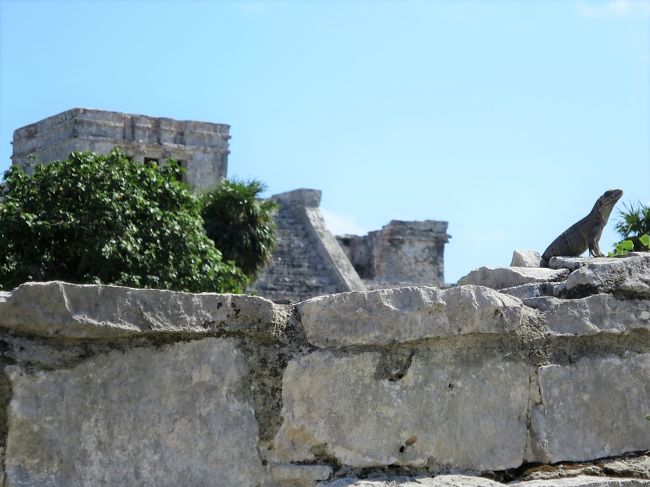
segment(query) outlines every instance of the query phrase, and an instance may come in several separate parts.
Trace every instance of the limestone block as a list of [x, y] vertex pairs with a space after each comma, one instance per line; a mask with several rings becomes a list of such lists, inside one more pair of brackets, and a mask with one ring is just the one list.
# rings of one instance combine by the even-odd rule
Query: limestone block
[[539, 252], [532, 250], [514, 250], [510, 266], [513, 267], [540, 267], [541, 256]]
[[580, 293], [582, 288], [592, 292], [593, 288], [601, 292], [610, 292], [647, 299], [650, 298], [650, 253], [634, 253], [627, 257], [612, 259], [594, 259], [588, 264], [573, 272], [566, 281], [566, 290], [570, 293]]
[[472, 271], [468, 275], [462, 278], [458, 282], [459, 285], [471, 284], [485, 286], [495, 289], [500, 289], [518, 286], [523, 284], [540, 282], [559, 281], [564, 279], [568, 276], [568, 271], [564, 269], [554, 270], [556, 269], [525, 267], [500, 267], [496, 268], [482, 267]]
[[521, 482], [516, 482], [507, 484], [512, 487], [650, 487], [650, 481], [647, 480], [628, 478], [599, 477], [587, 476], [572, 477], [559, 479], [536, 480]]
[[555, 296], [557, 293], [558, 283], [548, 282], [538, 282], [534, 283], [524, 284], [508, 288], [500, 289], [499, 292], [513, 296], [523, 300], [533, 298], [545, 296]]
[[238, 351], [233, 340], [207, 339], [168, 346], [156, 350], [139, 348], [124, 352], [118, 351], [94, 357], [72, 368], [31, 373], [23, 371], [14, 366], [8, 368], [13, 392], [8, 413], [9, 426], [6, 455], [6, 486], [55, 487], [111, 485], [156, 487], [167, 486], [261, 485], [264, 473], [257, 451], [258, 429], [251, 400], [244, 395], [247, 368], [243, 354]]
[[280, 459], [291, 462], [312, 461], [319, 456], [334, 457], [343, 465], [358, 467], [395, 464], [421, 467], [431, 463], [478, 471], [508, 469], [522, 464], [526, 438], [526, 418], [529, 384], [529, 368], [522, 363], [508, 362], [495, 358], [461, 360], [447, 353], [420, 350], [411, 356], [402, 374], [384, 375], [381, 352], [368, 352], [343, 356], [327, 351], [318, 351], [289, 363], [283, 379], [283, 423], [274, 441], [275, 451]]
[[410, 287], [346, 293], [316, 297], [298, 304], [297, 306], [308, 341], [320, 347], [334, 346], [338, 347], [359, 344], [382, 345], [399, 342], [406, 342], [436, 337], [456, 336], [477, 333], [504, 333], [513, 331], [521, 324], [523, 312], [520, 300], [484, 287], [474, 286], [464, 286], [444, 290], [428, 287]]
[[[553, 269], [568, 269], [569, 271], [573, 271], [582, 267], [595, 260], [593, 258], [575, 257], [555, 256], [550, 258], [548, 266]], [[603, 260], [600, 257], [599, 260]]]
[[650, 410], [650, 354], [629, 354], [622, 358], [614, 356], [598, 357], [586, 357], [571, 365], [552, 365], [539, 368], [539, 388], [541, 396], [541, 404], [536, 406], [532, 415], [532, 436], [537, 439], [539, 451], [543, 451], [539, 460], [549, 463], [561, 461], [582, 461], [618, 455], [628, 452], [650, 449], [650, 429], [645, 418]]
[[11, 292], [0, 295], [0, 327], [24, 333], [70, 338], [103, 338], [131, 336], [144, 333], [188, 332], [201, 333], [227, 328], [231, 330], [243, 330], [270, 335], [286, 320], [286, 310], [263, 298], [241, 295], [207, 293], [199, 294], [149, 289], [140, 289], [103, 285], [82, 285], [59, 282], [31, 283], [23, 284]]
[[317, 484], [321, 487], [503, 487], [503, 484], [485, 478], [460, 475], [441, 475], [435, 477], [399, 478], [368, 480], [362, 480], [350, 478], [339, 479], [334, 481]]
[[[456, 475], [441, 475], [433, 478], [398, 478], [370, 480], [363, 480], [348, 478], [341, 479], [325, 483], [318, 483], [319, 487], [501, 487], [505, 485], [485, 478]], [[578, 476], [578, 477], [548, 480], [540, 480], [521, 482], [515, 482], [507, 484], [512, 487], [646, 487], [650, 486], [650, 481], [639, 479], [603, 477]]]
[[552, 297], [543, 297], [524, 300], [526, 305], [537, 308], [541, 311], [544, 324], [554, 333], [560, 335], [591, 335], [603, 332], [612, 333], [624, 333], [639, 329], [650, 330], [650, 300], [640, 300], [636, 299], [620, 300], [609, 294], [599, 294], [580, 299], [565, 300]]

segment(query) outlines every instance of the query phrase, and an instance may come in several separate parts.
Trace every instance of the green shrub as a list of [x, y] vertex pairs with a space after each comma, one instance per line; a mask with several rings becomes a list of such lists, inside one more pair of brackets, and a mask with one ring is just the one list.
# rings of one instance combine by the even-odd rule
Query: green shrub
[[173, 160], [161, 167], [133, 162], [115, 149], [110, 154], [74, 153], [66, 160], [37, 166], [33, 175], [28, 175], [15, 166], [5, 173], [5, 183], [0, 211], [0, 288], [11, 288], [25, 281], [62, 280], [79, 283], [111, 283], [120, 285], [192, 291], [241, 292], [248, 281], [236, 266], [223, 262], [221, 255], [204, 231], [199, 201], [178, 178], [182, 170]]
[[272, 253], [276, 245], [276, 228], [274, 220], [277, 204], [270, 200], [259, 200], [259, 195], [265, 188], [261, 182], [254, 180], [250, 181], [224, 180], [214, 188], [201, 195], [202, 211], [206, 231], [226, 260], [232, 260], [250, 279], [254, 279], [261, 269], [270, 261]]

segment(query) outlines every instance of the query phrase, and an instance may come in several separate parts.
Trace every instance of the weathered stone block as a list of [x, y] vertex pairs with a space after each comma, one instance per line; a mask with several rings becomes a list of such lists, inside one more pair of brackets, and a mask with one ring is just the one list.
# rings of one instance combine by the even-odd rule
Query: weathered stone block
[[557, 295], [557, 289], [559, 285], [558, 283], [550, 282], [538, 282], [534, 283], [530, 283], [508, 288], [500, 289], [499, 292], [513, 296], [523, 300], [545, 296], [553, 296]]
[[460, 475], [441, 475], [434, 477], [400, 478], [394, 479], [362, 480], [349, 478], [339, 479], [335, 481], [324, 483], [319, 483], [319, 487], [503, 487], [503, 484], [485, 478]]
[[273, 336], [287, 319], [286, 310], [263, 298], [241, 295], [204, 293], [199, 294], [149, 289], [140, 289], [103, 285], [82, 285], [59, 282], [31, 283], [23, 284], [11, 292], [0, 295], [0, 327], [23, 333], [70, 338], [103, 338], [132, 336], [145, 333], [160, 333], [183, 332], [201, 333], [224, 329], [235, 331], [246, 331]]
[[13, 393], [8, 412], [9, 427], [6, 456], [6, 486], [55, 487], [111, 485], [160, 487], [229, 485], [252, 486], [262, 485], [264, 473], [257, 451], [258, 429], [251, 401], [245, 394], [247, 373], [246, 361], [233, 340], [207, 339], [163, 347], [158, 350], [137, 348], [125, 353], [118, 351], [95, 357], [72, 368], [50, 371], [26, 372], [16, 367], [8, 367]]
[[650, 429], [645, 418], [650, 410], [650, 354], [629, 354], [622, 358], [613, 356], [583, 358], [571, 365], [552, 365], [539, 368], [539, 387], [542, 404], [537, 406], [532, 415], [532, 432], [543, 457], [541, 461], [552, 463], [560, 461], [582, 461], [617, 455], [650, 448]]
[[636, 299], [620, 300], [609, 294], [597, 294], [580, 299], [564, 300], [551, 297], [545, 297], [526, 299], [525, 304], [539, 309], [542, 313], [543, 322], [552, 332], [562, 335], [591, 335], [603, 332], [612, 333], [624, 333], [639, 329], [650, 330], [650, 300], [640, 300]]
[[512, 257], [510, 267], [540, 267], [541, 256], [539, 252], [532, 250], [515, 250]]
[[623, 258], [595, 259], [571, 273], [566, 282], [566, 289], [569, 294], [591, 293], [595, 292], [615, 293], [629, 297], [650, 298], [650, 253], [635, 253]]
[[320, 296], [298, 304], [297, 306], [308, 341], [320, 347], [356, 345], [360, 344], [381, 345], [432, 338], [465, 335], [475, 333], [504, 333], [514, 331], [521, 323], [524, 311], [520, 300], [484, 287], [474, 286], [464, 286], [443, 290], [427, 287], [408, 287]]
[[[594, 261], [594, 258], [556, 256], [550, 258], [548, 268], [557, 269], [568, 269], [569, 271], [573, 271], [590, 263]], [[599, 258], [599, 262], [604, 259]]]
[[517, 482], [509, 484], [512, 487], [646, 487], [650, 486], [650, 481], [640, 479], [584, 476], [557, 479], [539, 480], [535, 480], [523, 482]]
[[534, 267], [500, 267], [496, 268], [482, 267], [472, 271], [468, 275], [462, 278], [458, 281], [458, 285], [464, 285], [471, 284], [485, 286], [494, 289], [503, 289], [530, 283], [557, 281], [565, 279], [568, 275], [568, 271], [564, 269], [554, 269]]
[[357, 467], [392, 464], [422, 466], [432, 463], [473, 470], [497, 470], [515, 467], [522, 463], [526, 438], [526, 417], [529, 383], [529, 368], [522, 363], [508, 362], [494, 358], [478, 358], [472, 363], [453, 358], [449, 355], [419, 350], [409, 357], [401, 374], [385, 374], [381, 352], [369, 352], [343, 356], [321, 350], [289, 363], [283, 381], [283, 423], [275, 441], [277, 455], [285, 461], [312, 461], [320, 455], [335, 457], [341, 464]]
[[[484, 478], [459, 475], [441, 475], [436, 477], [398, 478], [391, 478], [368, 480], [345, 478], [318, 484], [319, 487], [503, 487], [504, 484]], [[631, 478], [597, 477], [582, 475], [574, 477], [544, 480], [536, 480], [520, 482], [512, 482], [506, 485], [512, 487], [646, 487], [650, 486], [650, 481], [646, 480]]]

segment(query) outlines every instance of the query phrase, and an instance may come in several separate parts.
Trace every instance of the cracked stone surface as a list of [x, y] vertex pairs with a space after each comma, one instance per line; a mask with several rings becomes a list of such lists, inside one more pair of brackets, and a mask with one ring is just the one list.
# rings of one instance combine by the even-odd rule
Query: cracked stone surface
[[444, 290], [428, 287], [410, 287], [346, 293], [317, 297], [297, 305], [308, 342], [320, 347], [359, 345], [381, 345], [440, 337], [458, 336], [479, 333], [493, 334], [511, 332], [517, 329], [525, 312], [522, 308], [520, 300], [481, 286], [464, 286]]
[[518, 482], [507, 484], [512, 487], [646, 487], [650, 486], [650, 481], [639, 479], [632, 479], [605, 477], [581, 476], [567, 478], [543, 480], [535, 480], [523, 482]]
[[605, 332], [619, 334], [641, 329], [650, 330], [650, 300], [642, 300], [636, 299], [620, 300], [609, 294], [596, 294], [585, 298], [568, 300], [551, 297], [545, 297], [526, 299], [524, 303], [541, 311], [544, 323], [553, 333], [561, 335], [590, 335]]
[[640, 354], [629, 354], [622, 358], [614, 356], [596, 357], [586, 357], [573, 364], [544, 366], [538, 370], [541, 402], [533, 412], [531, 426], [543, 458], [536, 459], [547, 464], [562, 461], [584, 461], [647, 449], [650, 444], [650, 430], [646, 416], [650, 410], [650, 353]]
[[468, 275], [458, 280], [458, 285], [464, 285], [471, 284], [485, 286], [494, 289], [501, 289], [508, 288], [530, 283], [537, 283], [562, 280], [566, 278], [569, 272], [565, 269], [556, 269], [533, 267], [500, 267], [494, 268], [486, 267], [482, 267], [472, 271]]
[[154, 487], [187, 485], [213, 487], [217, 478], [225, 485], [260, 486], [265, 475], [257, 452], [258, 428], [251, 401], [244, 393], [243, 382], [247, 374], [245, 359], [233, 340], [207, 339], [155, 349], [137, 349], [127, 353], [113, 352], [95, 357], [73, 368], [49, 371], [26, 372], [13, 366], [8, 369], [13, 391], [8, 413], [9, 427], [6, 456], [6, 486], [55, 487], [113, 485]]
[[[523, 364], [486, 358], [470, 363], [455, 361], [449, 355], [421, 352], [412, 357], [410, 366], [400, 380], [393, 380], [376, 377], [381, 354], [373, 352], [342, 356], [321, 350], [289, 363], [283, 382], [283, 423], [275, 440], [276, 452], [288, 462], [312, 461], [319, 455], [336, 458], [341, 464], [357, 467], [391, 464], [421, 466], [431, 463], [478, 471], [508, 469], [522, 464], [526, 437], [526, 418], [529, 382], [529, 368]], [[417, 441], [400, 451], [406, 440], [414, 437]]]
[[348, 478], [340, 479], [325, 483], [319, 483], [318, 487], [503, 487], [503, 484], [487, 479], [479, 477], [460, 475], [441, 475], [436, 477], [425, 477], [388, 479], [380, 480], [363, 480]]
[[641, 253], [634, 253], [624, 258], [611, 258], [593, 259], [588, 263], [571, 273], [566, 281], [566, 291], [570, 294], [578, 294], [584, 292], [593, 294], [593, 290], [603, 293], [614, 293], [626, 296], [646, 299], [650, 298], [650, 251]]
[[189, 333], [204, 333], [225, 328], [234, 331], [250, 331], [271, 336], [287, 317], [284, 308], [262, 298], [240, 295], [207, 293], [199, 294], [149, 289], [137, 289], [117, 286], [72, 284], [56, 282], [26, 283], [8, 293], [0, 293], [0, 328], [48, 337], [77, 338], [105, 338], [128, 337], [143, 334], [180, 332]]

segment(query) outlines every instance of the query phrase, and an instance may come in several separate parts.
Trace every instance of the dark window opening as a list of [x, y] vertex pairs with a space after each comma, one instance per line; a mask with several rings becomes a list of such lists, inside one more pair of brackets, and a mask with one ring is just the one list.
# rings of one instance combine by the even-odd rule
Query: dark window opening
[[183, 170], [179, 173], [177, 173], [176, 178], [179, 182], [185, 182], [186, 180], [186, 166], [184, 161], [180, 160], [175, 160], [178, 164], [178, 166]]
[[159, 161], [159, 159], [157, 158], [144, 157], [144, 162], [145, 164], [150, 163], [154, 163], [152, 164], [158, 165]]

